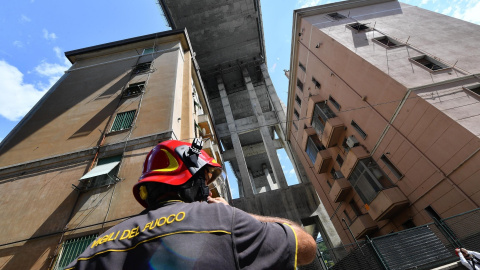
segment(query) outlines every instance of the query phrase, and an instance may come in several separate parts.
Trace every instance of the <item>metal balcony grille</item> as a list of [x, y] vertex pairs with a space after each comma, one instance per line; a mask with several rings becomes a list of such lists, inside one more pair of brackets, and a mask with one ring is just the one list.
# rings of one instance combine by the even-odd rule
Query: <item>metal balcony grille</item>
[[315, 106], [312, 121], [312, 126], [319, 134], [323, 133], [325, 126], [326, 123], [329, 118], [333, 118], [336, 117], [335, 113], [324, 103], [326, 102], [322, 102], [315, 104]]

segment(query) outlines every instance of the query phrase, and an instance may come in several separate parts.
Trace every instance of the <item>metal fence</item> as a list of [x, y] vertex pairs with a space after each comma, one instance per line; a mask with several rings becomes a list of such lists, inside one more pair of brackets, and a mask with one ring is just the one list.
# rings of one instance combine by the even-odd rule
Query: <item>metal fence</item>
[[469, 250], [480, 251], [480, 208], [441, 220], [434, 220], [434, 222], [413, 228], [370, 239], [360, 241], [356, 244], [351, 244], [332, 249], [328, 249], [319, 253], [318, 261], [322, 266], [315, 269], [347, 270], [351, 269], [364, 270], [377, 270], [385, 269], [390, 270], [429, 269], [450, 263], [458, 260], [454, 250], [458, 247], [463, 247]]

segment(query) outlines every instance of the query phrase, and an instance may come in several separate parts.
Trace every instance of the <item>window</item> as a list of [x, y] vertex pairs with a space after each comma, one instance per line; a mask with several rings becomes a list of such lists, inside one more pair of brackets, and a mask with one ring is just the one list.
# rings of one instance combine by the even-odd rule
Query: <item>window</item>
[[356, 216], [361, 216], [362, 214], [361, 210], [358, 207], [354, 200], [352, 199], [349, 203], [349, 204], [353, 211]]
[[297, 131], [298, 129], [298, 128], [296, 124], [295, 125], [295, 121], [292, 121], [292, 125], [294, 126]]
[[146, 62], [137, 64], [134, 68], [133, 71], [134, 74], [137, 74], [146, 72], [150, 70], [151, 64], [153, 62], [149, 61], [151, 62]]
[[403, 175], [393, 164], [384, 154], [381, 157], [381, 159], [390, 170], [394, 174], [396, 178], [400, 179], [404, 176]]
[[340, 111], [341, 106], [340, 105], [332, 96], [329, 96], [329, 100], [336, 109]]
[[123, 98], [127, 98], [140, 95], [143, 91], [145, 88], [145, 82], [139, 82], [141, 83], [130, 84], [128, 88], [124, 90], [123, 94], [122, 95]]
[[467, 89], [478, 95], [480, 95], [480, 84], [476, 85], [468, 86], [465, 88]]
[[429, 215], [432, 219], [436, 219], [438, 221], [442, 220], [441, 219], [441, 218], [437, 212], [436, 212], [430, 205], [426, 207], [425, 210]]
[[300, 118], [299, 115], [298, 111], [295, 109], [294, 110], [294, 114], [298, 120]]
[[297, 86], [302, 92], [303, 90], [303, 84], [300, 79], [297, 79]]
[[336, 116], [331, 109], [327, 106], [325, 102], [320, 102], [315, 104], [314, 111], [311, 124], [317, 132], [318, 133], [323, 133], [326, 123], [329, 118], [332, 118], [337, 117]]
[[363, 139], [365, 139], [367, 135], [360, 127], [356, 122], [352, 120], [351, 123], [351, 124], [357, 132], [361, 135]]
[[297, 94], [295, 100], [298, 105], [301, 106], [301, 100]]
[[410, 58], [410, 60], [429, 70], [430, 71], [436, 71], [445, 69], [449, 68], [447, 65], [430, 57], [425, 55], [421, 55], [421, 56]]
[[337, 155], [336, 160], [336, 161], [340, 168], [341, 167], [342, 167], [344, 161], [343, 158], [339, 155]]
[[145, 55], [146, 54], [150, 54], [154, 52], [154, 48], [152, 47], [150, 48], [146, 48], [144, 49], [142, 54]]
[[341, 171], [337, 171], [332, 167], [331, 171], [330, 172], [331, 175], [333, 179], [337, 179], [344, 178], [343, 173], [342, 175]]
[[339, 13], [335, 12], [333, 13], [327, 14], [327, 16], [334, 20], [340, 20], [345, 18], [347, 17]]
[[325, 149], [321, 143], [320, 142], [317, 135], [312, 135], [308, 137], [307, 140], [306, 152], [313, 164], [315, 163], [317, 154], [320, 151]]
[[346, 26], [352, 29], [357, 31], [358, 32], [365, 32], [371, 30], [367, 25], [368, 24], [360, 23], [356, 22], [358, 23], [356, 23], [349, 24]]
[[66, 240], [62, 245], [59, 252], [53, 268], [54, 270], [58, 270], [63, 269], [69, 264], [77, 258], [98, 236], [97, 234], [89, 235], [77, 238]]
[[117, 114], [112, 125], [110, 132], [120, 131], [123, 130], [130, 129], [133, 122], [135, 116], [136, 110], [132, 110], [132, 111], [123, 112]]
[[321, 86], [321, 84], [313, 77], [312, 76], [312, 81], [315, 87], [316, 88], [320, 88]]
[[330, 189], [332, 188], [332, 184], [331, 184], [329, 179], [327, 177], [326, 182]]
[[119, 164], [123, 156], [119, 155], [106, 158], [99, 159], [96, 166], [86, 174], [79, 179], [80, 183], [79, 190], [83, 191], [105, 186], [117, 183], [119, 180], [117, 174], [118, 174]]
[[306, 72], [306, 69], [304, 65], [300, 62], [299, 63], [299, 68], [305, 72]]
[[391, 181], [388, 177], [379, 167], [374, 160], [370, 158], [366, 158], [359, 161], [353, 170], [351, 175], [348, 179], [352, 186], [356, 191], [364, 203], [368, 204], [372, 201], [381, 190], [393, 187], [393, 185]]
[[400, 42], [387, 36], [379, 36], [381, 37], [376, 37], [372, 39], [375, 42], [387, 48], [391, 48], [401, 46], [404, 44]]

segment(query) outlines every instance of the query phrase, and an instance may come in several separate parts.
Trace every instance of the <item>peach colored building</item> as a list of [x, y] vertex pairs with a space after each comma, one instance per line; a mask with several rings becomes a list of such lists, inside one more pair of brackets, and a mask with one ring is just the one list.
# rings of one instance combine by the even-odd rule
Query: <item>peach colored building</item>
[[356, 239], [377, 236], [431, 222], [433, 218], [445, 218], [480, 206], [480, 75], [479, 54], [480, 26], [399, 2], [388, 0], [352, 0], [297, 10], [294, 12], [287, 121], [287, 137], [302, 163], [343, 243], [351, 243], [355, 240], [348, 231], [349, 227]]
[[[0, 269], [61, 269], [74, 259], [95, 237], [114, 225], [143, 210], [133, 197], [132, 188], [140, 176], [147, 153], [159, 142], [170, 139], [176, 139], [190, 142], [196, 137], [208, 138], [204, 145], [204, 150], [221, 162], [217, 139], [211, 119], [210, 108], [186, 30], [182, 29], [152, 34], [67, 52], [66, 55], [73, 65], [0, 144]], [[223, 178], [212, 185], [213, 192], [229, 198], [229, 190]]]

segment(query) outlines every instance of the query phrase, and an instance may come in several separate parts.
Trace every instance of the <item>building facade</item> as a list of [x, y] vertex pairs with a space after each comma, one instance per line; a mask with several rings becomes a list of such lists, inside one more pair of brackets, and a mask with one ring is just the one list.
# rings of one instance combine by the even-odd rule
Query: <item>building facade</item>
[[480, 153], [480, 66], [478, 61], [480, 36], [472, 33], [480, 32], [480, 26], [399, 2], [387, 0], [352, 0], [297, 10], [294, 12], [287, 121], [287, 137], [302, 163], [343, 243], [351, 243], [366, 236], [377, 236], [423, 224], [477, 208], [480, 204]]
[[[162, 141], [173, 139], [191, 142], [196, 136], [205, 139], [204, 150], [218, 161], [222, 160], [205, 90], [186, 30], [174, 30], [128, 39], [67, 52], [66, 55], [73, 65], [0, 144], [0, 194], [1, 200], [0, 223], [2, 228], [0, 250], [0, 269], [61, 269], [74, 259], [95, 237], [114, 225], [143, 210], [133, 197], [132, 188], [142, 172], [144, 159], [153, 146]], [[214, 194], [229, 198], [229, 190], [225, 179], [221, 178], [210, 186]]]

